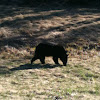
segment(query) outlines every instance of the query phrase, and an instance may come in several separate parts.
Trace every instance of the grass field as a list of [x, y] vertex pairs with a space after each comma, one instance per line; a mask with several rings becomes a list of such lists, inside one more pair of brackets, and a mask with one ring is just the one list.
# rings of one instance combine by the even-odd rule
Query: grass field
[[23, 100], [56, 100], [56, 98], [58, 98], [57, 100], [61, 100], [59, 99], [66, 100], [99, 100], [100, 98], [100, 55], [97, 53], [98, 54], [93, 57], [89, 57], [87, 60], [87, 56], [85, 56], [86, 58], [85, 60], [81, 58], [69, 57], [67, 66], [62, 66], [62, 63], [60, 62], [61, 65], [55, 65], [53, 61], [50, 57], [48, 58], [46, 58], [46, 63], [45, 65], [41, 65], [39, 60], [35, 61], [33, 65], [30, 65], [30, 59], [28, 58], [17, 58], [9, 59], [0, 58], [0, 83], [0, 99], [3, 100], [16, 100], [14, 99], [18, 100], [22, 99]]
[[[90, 8], [68, 7], [49, 7], [48, 9], [45, 7], [41, 8], [41, 7], [34, 8], [30, 7], [6, 6], [0, 5], [0, 100], [100, 100], [100, 12], [99, 8]], [[31, 66], [30, 61], [34, 53], [35, 47], [38, 43], [43, 41], [49, 41], [63, 44], [66, 48], [69, 54], [67, 66], [63, 66], [61, 61], [59, 59], [60, 65], [55, 65], [51, 57], [46, 58], [46, 64], [42, 65], [39, 60], [35, 61]]]

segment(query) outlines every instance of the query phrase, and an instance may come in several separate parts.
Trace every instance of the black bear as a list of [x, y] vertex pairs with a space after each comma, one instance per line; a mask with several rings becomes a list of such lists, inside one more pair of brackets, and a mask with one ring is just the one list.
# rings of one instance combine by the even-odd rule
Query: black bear
[[33, 61], [34, 61], [38, 59], [40, 59], [41, 63], [44, 64], [45, 64], [45, 56], [53, 56], [53, 60], [55, 63], [56, 64], [60, 64], [58, 62], [58, 58], [60, 58], [60, 59], [63, 63], [63, 64], [65, 67], [67, 63], [68, 55], [66, 53], [65, 48], [64, 50], [63, 46], [57, 44], [51, 43], [41, 43], [39, 44], [38, 44], [36, 48], [34, 57], [32, 58], [31, 63], [32, 65]]

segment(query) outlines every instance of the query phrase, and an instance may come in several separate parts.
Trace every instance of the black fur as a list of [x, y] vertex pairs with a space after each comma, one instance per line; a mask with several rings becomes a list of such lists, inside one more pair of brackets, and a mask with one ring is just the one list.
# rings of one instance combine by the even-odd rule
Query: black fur
[[58, 58], [60, 58], [60, 59], [63, 63], [63, 65], [66, 65], [67, 63], [68, 55], [66, 53], [65, 48], [64, 50], [63, 46], [52, 43], [40, 43], [36, 48], [34, 57], [32, 58], [31, 63], [32, 65], [33, 61], [34, 61], [38, 59], [40, 59], [41, 63], [44, 64], [45, 64], [45, 56], [52, 56], [53, 58], [53, 62], [54, 60], [55, 64], [60, 64], [58, 62]]

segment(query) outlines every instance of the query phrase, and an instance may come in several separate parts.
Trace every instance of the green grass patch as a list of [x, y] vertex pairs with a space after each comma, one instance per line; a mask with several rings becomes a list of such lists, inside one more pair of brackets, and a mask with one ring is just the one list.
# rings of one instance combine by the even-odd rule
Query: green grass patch
[[95, 84], [94, 88], [92, 85], [86, 85], [82, 87], [82, 86], [77, 87], [75, 90], [76, 91], [79, 93], [88, 93], [94, 95], [98, 95], [96, 96], [100, 95], [100, 85], [96, 84]]
[[95, 84], [94, 90], [95, 88], [95, 93], [96, 95], [100, 95], [100, 84]]
[[85, 68], [83, 68], [85, 67], [81, 65], [77, 65], [73, 66], [69, 65], [68, 66], [63, 68], [63, 73], [67, 74], [71, 74], [75, 76], [80, 78], [81, 79], [86, 81], [92, 78], [98, 78], [99, 76], [99, 74], [94, 73], [90, 70], [88, 70]]

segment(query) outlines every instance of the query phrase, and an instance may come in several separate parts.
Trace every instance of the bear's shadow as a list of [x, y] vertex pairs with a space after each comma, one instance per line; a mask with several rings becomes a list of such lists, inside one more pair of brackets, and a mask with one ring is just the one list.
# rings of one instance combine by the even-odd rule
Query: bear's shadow
[[22, 70], [35, 69], [40, 69], [45, 68], [43, 69], [50, 68], [54, 68], [62, 65], [57, 65], [47, 64], [41, 65], [43, 64], [32, 64], [34, 65], [29, 64], [25, 64], [23, 65], [19, 65], [21, 66], [10, 69], [11, 71]]

